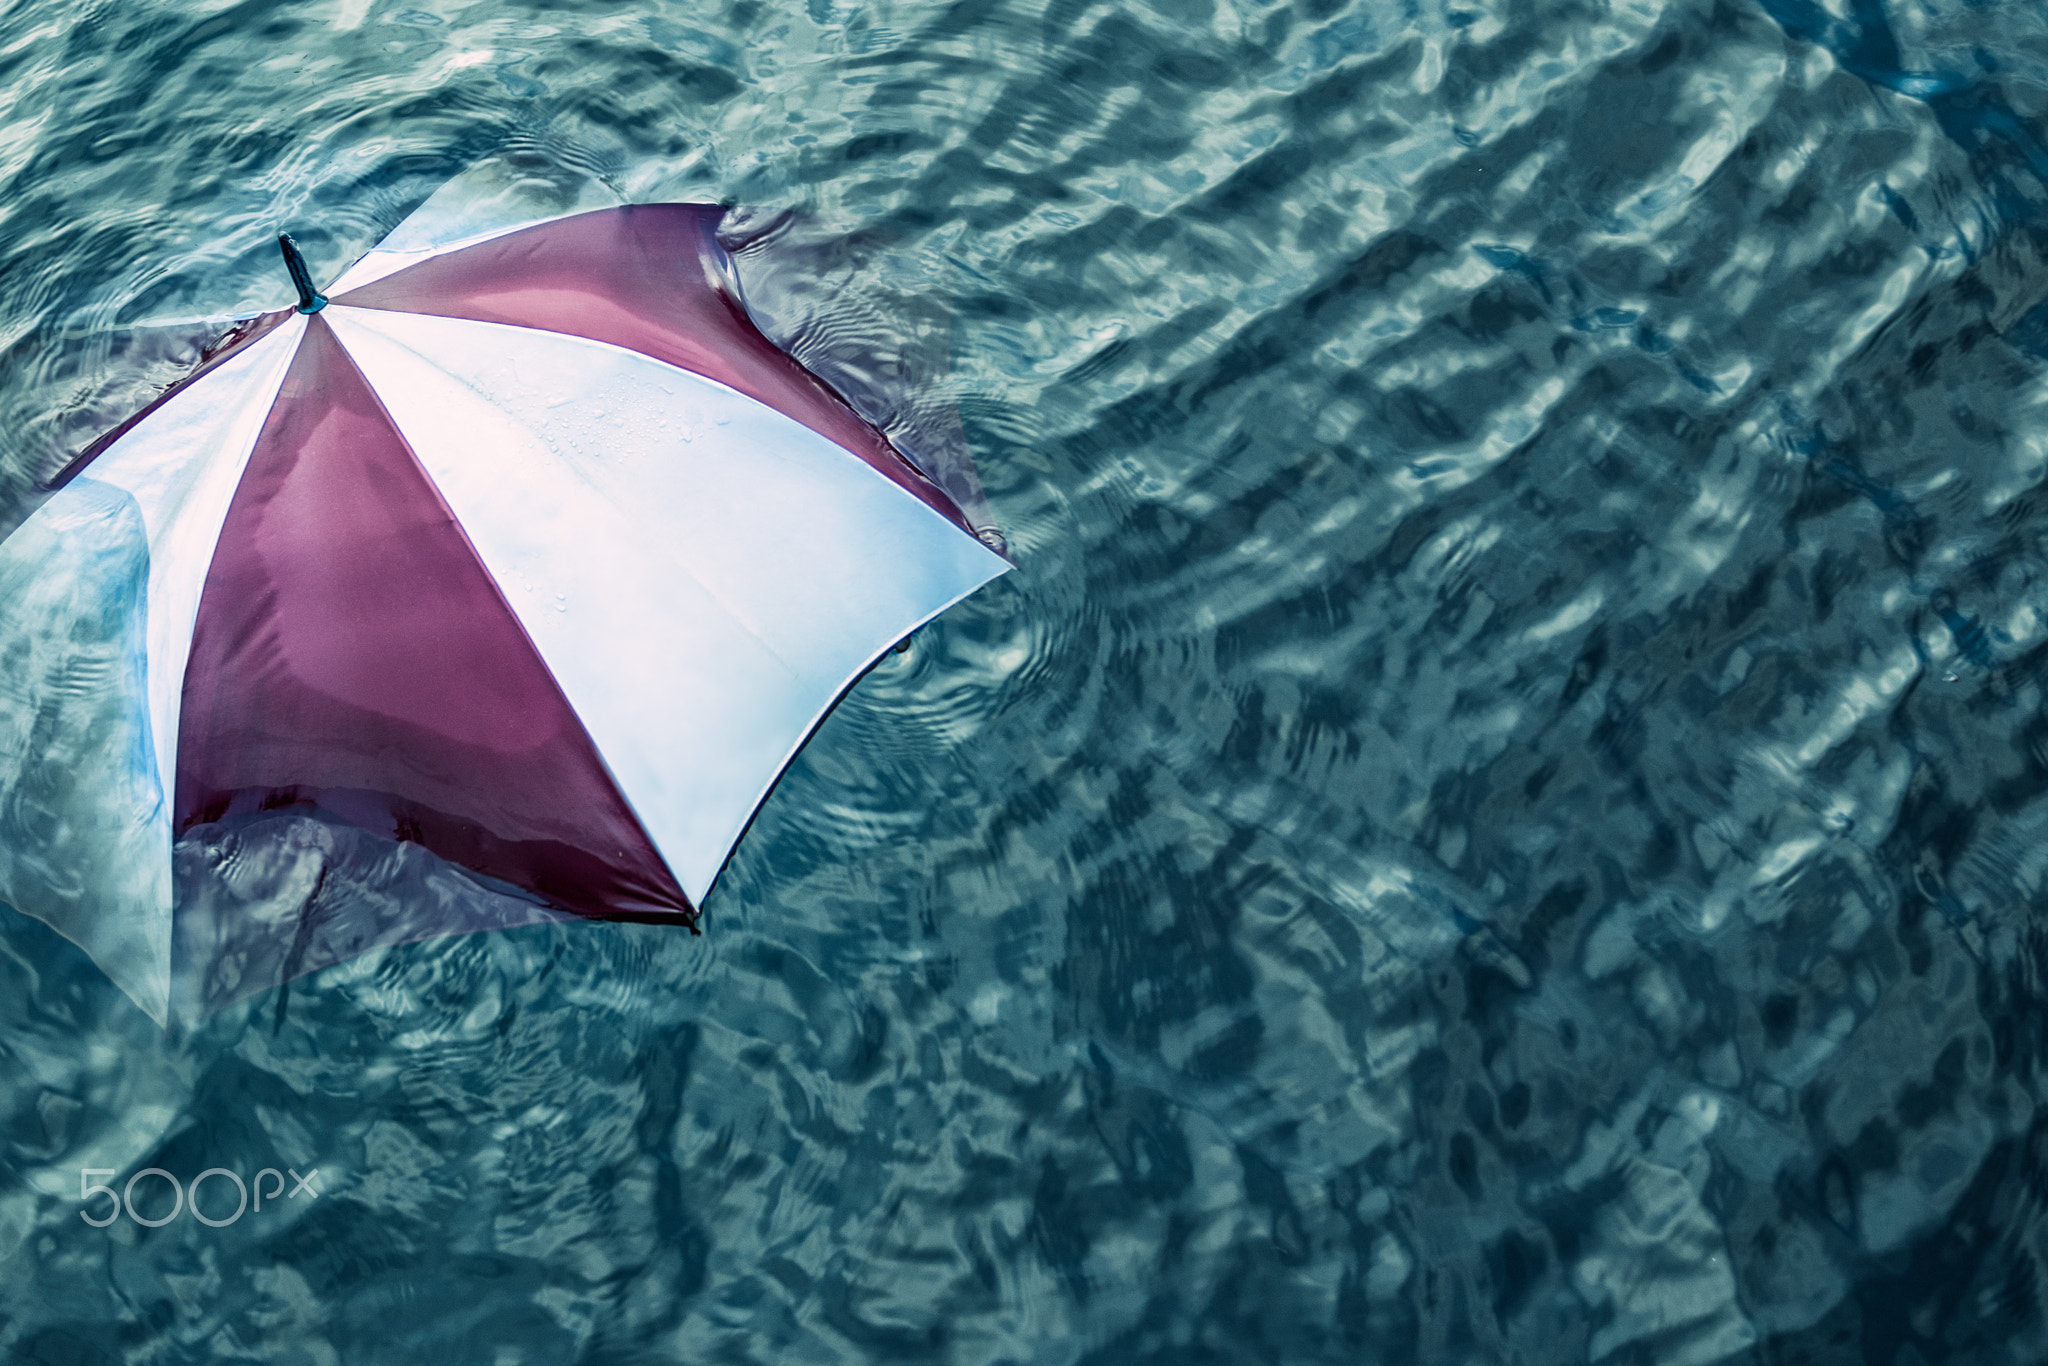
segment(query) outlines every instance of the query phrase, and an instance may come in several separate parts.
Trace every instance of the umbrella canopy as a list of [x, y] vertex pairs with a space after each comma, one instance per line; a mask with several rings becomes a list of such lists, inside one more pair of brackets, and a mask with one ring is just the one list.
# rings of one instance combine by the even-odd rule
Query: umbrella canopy
[[[407, 842], [580, 916], [696, 924], [698, 908], [761, 800], [835, 701], [892, 643], [1008, 568], [950, 497], [842, 400], [753, 327], [716, 234], [718, 206], [658, 203], [597, 210], [458, 241], [373, 250], [320, 295], [285, 238], [301, 305], [250, 319], [160, 399], [85, 450], [58, 475], [56, 492], [0, 549], [0, 670], [21, 666], [0, 722], [0, 791], [17, 837], [0, 857], [0, 896], [74, 940], [159, 1022], [169, 1013], [173, 840], [193, 828], [288, 808]], [[89, 676], [92, 715], [52, 729], [44, 702]]]

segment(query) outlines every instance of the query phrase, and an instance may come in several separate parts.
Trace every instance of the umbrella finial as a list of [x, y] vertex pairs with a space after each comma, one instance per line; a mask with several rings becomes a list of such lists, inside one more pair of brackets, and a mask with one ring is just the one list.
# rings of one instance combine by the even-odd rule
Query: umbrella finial
[[299, 295], [298, 312], [307, 314], [316, 313], [326, 305], [328, 300], [314, 289], [309, 270], [297, 245], [289, 234], [279, 234], [279, 245], [294, 285]]

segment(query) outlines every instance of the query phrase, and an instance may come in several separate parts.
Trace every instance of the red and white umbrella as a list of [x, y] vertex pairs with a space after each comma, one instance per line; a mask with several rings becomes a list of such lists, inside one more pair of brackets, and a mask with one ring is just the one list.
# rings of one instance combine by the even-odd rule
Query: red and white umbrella
[[[582, 915], [689, 925], [756, 807], [835, 701], [891, 644], [1008, 568], [948, 495], [826, 386], [759, 333], [740, 304], [713, 205], [653, 204], [598, 210], [414, 251], [373, 250], [319, 295], [284, 238], [301, 306], [253, 318], [192, 375], [70, 462], [53, 497], [0, 549], [0, 595], [24, 585], [0, 634], [33, 632], [37, 578], [64, 557], [132, 639], [104, 726], [69, 740], [77, 782], [102, 796], [68, 824], [58, 800], [46, 850], [0, 859], [0, 896], [73, 939], [160, 1022], [168, 1012], [173, 840], [195, 826], [286, 807], [385, 834]], [[0, 736], [16, 789], [52, 737]]]

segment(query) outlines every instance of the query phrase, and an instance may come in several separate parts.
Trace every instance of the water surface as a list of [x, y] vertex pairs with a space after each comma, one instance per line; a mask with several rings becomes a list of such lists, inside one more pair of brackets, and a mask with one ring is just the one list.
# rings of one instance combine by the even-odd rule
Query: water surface
[[[11, 523], [67, 454], [190, 364], [206, 323], [288, 301], [273, 234], [287, 227], [331, 276], [449, 178], [494, 160], [548, 195], [731, 202], [750, 300], [767, 328], [930, 458], [969, 449], [1021, 569], [953, 610], [853, 691], [784, 780], [708, 902], [705, 938], [634, 926], [538, 925], [379, 950], [164, 1034], [39, 922], [0, 912], [0, 1351], [16, 1362], [1664, 1362], [2039, 1361], [2048, 1181], [2048, 719], [2048, 14], [2029, 4], [1775, 0], [1657, 3], [663, 3], [593, 9], [423, 0], [11, 5], [0, 14], [0, 501]], [[82, 1223], [78, 1170], [319, 1168], [319, 1189], [223, 1227]], [[244, 861], [188, 847], [186, 873], [227, 878], [244, 904], [288, 915], [329, 847], [287, 834]], [[406, 868], [375, 885], [400, 898], [445, 894], [444, 869]]]

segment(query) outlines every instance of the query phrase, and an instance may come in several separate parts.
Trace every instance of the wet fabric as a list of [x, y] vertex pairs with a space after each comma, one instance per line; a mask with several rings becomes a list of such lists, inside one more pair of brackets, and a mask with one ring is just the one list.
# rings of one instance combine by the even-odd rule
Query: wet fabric
[[[520, 320], [359, 306], [354, 286], [312, 315], [290, 310], [253, 315], [216, 338], [184, 377], [58, 472], [58, 500], [83, 468], [132, 498], [148, 540], [143, 669], [111, 692], [148, 707], [156, 798], [122, 830], [162, 864], [174, 839], [227, 837], [255, 816], [292, 809], [434, 852], [488, 883], [577, 915], [690, 924], [778, 777], [846, 689], [888, 648], [1011, 565], [943, 492], [746, 318], [712, 205], [670, 204], [551, 218], [536, 227], [445, 237], [448, 220], [426, 207], [344, 275], [389, 293], [391, 276], [452, 259], [478, 267], [462, 280], [477, 296], [512, 300]], [[331, 898], [283, 928], [216, 916], [176, 934], [170, 884], [158, 875], [149, 894], [97, 913], [151, 927], [148, 954], [93, 952], [160, 1024], [172, 1014], [167, 982], [196, 1002], [219, 1002], [416, 933], [427, 916], [336, 912]], [[656, 284], [694, 268], [709, 274], [651, 325], [621, 292], [633, 272]], [[521, 912], [443, 915], [443, 933], [528, 922]], [[17, 902], [59, 904], [17, 876]], [[57, 916], [76, 943], [105, 942]]]
[[324, 320], [314, 317], [230, 508], [207, 580], [185, 677], [174, 829], [302, 804], [380, 831], [589, 915], [668, 914], [687, 921], [695, 914], [614, 786], [581, 726], [443, 501]]
[[594, 211], [520, 230], [413, 265], [335, 298], [333, 303], [542, 328], [610, 343], [715, 379], [790, 416], [849, 449], [969, 533], [974, 530], [952, 499], [831, 390], [761, 335], [726, 282], [726, 257], [714, 234], [724, 209], [711, 205], [655, 204]]
[[270, 311], [242, 321], [207, 346], [202, 353], [198, 366], [167, 388], [153, 401], [93, 441], [68, 462], [51, 481], [54, 487], [62, 487], [157, 410], [186, 391], [196, 382], [238, 356], [292, 318], [294, 313], [289, 309]]

